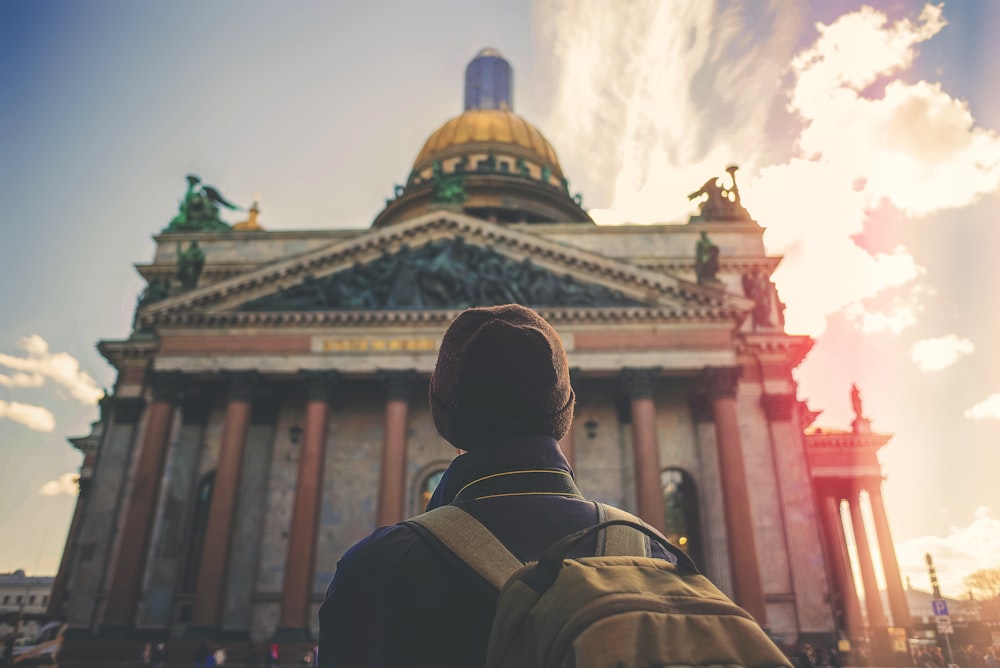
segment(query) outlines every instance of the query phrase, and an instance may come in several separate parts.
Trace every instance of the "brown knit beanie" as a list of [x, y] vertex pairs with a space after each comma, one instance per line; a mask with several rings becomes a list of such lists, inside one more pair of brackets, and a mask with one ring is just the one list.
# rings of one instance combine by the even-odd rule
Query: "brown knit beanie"
[[559, 440], [566, 434], [572, 421], [575, 396], [570, 383], [566, 353], [556, 331], [533, 310], [516, 304], [467, 309], [453, 321], [444, 335], [429, 390], [431, 410], [436, 428], [443, 437], [456, 447], [467, 450], [490, 446], [508, 435], [546, 435]]

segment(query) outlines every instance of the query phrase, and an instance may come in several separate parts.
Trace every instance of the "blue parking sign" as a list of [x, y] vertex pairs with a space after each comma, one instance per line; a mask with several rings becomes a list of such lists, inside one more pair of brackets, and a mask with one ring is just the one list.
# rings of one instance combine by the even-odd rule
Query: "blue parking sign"
[[949, 615], [946, 601], [943, 599], [932, 599], [932, 608], [935, 616], [945, 616]]

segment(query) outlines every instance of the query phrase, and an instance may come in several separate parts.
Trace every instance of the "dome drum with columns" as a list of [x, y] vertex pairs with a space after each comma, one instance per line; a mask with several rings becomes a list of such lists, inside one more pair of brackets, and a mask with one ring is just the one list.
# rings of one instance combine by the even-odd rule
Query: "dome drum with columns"
[[[862, 616], [838, 504], [867, 496], [878, 510], [882, 487], [875, 452], [885, 437], [867, 432], [830, 436], [804, 433], [815, 414], [802, 408], [792, 371], [809, 352], [812, 339], [785, 333], [780, 300], [770, 277], [782, 259], [765, 252], [762, 227], [741, 211], [707, 204], [690, 220], [651, 225], [597, 226], [570, 194], [556, 153], [536, 128], [512, 112], [509, 65], [494, 50], [480, 52], [466, 73], [466, 110], [431, 134], [412, 165], [412, 173], [369, 227], [297, 230], [269, 219], [262, 229], [256, 203], [248, 220], [231, 228], [217, 217], [218, 192], [191, 175], [179, 222], [158, 233], [152, 262], [135, 265], [148, 285], [137, 305], [131, 335], [97, 344], [118, 375], [90, 436], [73, 441], [85, 455], [81, 489], [49, 608], [70, 624], [61, 663], [135, 660], [144, 642], [167, 642], [170, 657], [190, 657], [204, 641], [242, 654], [249, 643], [280, 643], [282, 656], [300, 656], [315, 643], [318, 609], [341, 554], [374, 529], [419, 513], [455, 452], [435, 429], [426, 394], [442, 337], [450, 321], [465, 307], [516, 302], [535, 308], [554, 326], [566, 348], [577, 401], [574, 420], [560, 444], [585, 495], [636, 513], [692, 554], [705, 574], [785, 643], [879, 643], [888, 625], [909, 628], [884, 512], [873, 515], [892, 605]], [[868, 594], [871, 554], [858, 562]]]
[[495, 49], [483, 49], [470, 64], [466, 73], [466, 104], [464, 113], [451, 119], [431, 134], [418, 154], [404, 186], [397, 186], [394, 198], [387, 201], [386, 207], [375, 219], [373, 227], [383, 227], [444, 206], [484, 219], [507, 223], [566, 222], [594, 223], [581, 205], [581, 195], [572, 196], [555, 151], [538, 129], [512, 111], [511, 76], [509, 65]]

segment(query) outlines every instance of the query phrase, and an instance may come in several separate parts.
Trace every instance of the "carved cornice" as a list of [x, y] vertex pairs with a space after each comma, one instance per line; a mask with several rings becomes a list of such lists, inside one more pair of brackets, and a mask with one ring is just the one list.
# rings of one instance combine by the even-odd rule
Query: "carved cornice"
[[777, 421], [790, 421], [793, 417], [798, 404], [794, 393], [776, 393], [772, 394], [762, 394], [761, 401], [767, 419], [772, 422]]
[[[409, 311], [301, 311], [279, 312], [182, 312], [165, 315], [157, 319], [157, 325], [162, 328], [188, 327], [207, 328], [241, 328], [307, 326], [357, 326], [411, 324], [448, 324], [459, 314], [459, 310], [413, 310]], [[689, 307], [568, 307], [564, 308], [536, 308], [538, 312], [549, 322], [618, 324], [623, 323], [672, 323], [681, 322], [702, 323], [724, 321], [737, 321], [744, 316], [743, 311], [731, 308]]]
[[316, 370], [302, 370], [300, 373], [305, 382], [305, 387], [306, 401], [310, 402], [314, 401], [323, 402], [329, 401], [335, 387], [339, 381], [340, 376], [339, 372], [332, 370], [314, 371]]
[[159, 340], [153, 337], [137, 337], [124, 340], [101, 340], [97, 345], [98, 350], [106, 360], [116, 368], [120, 368], [128, 364], [148, 363], [152, 359], [159, 347]]
[[859, 434], [843, 431], [829, 432], [817, 430], [804, 436], [807, 449], [836, 449], [840, 450], [853, 449], [868, 449], [877, 450], [890, 441], [893, 435], [872, 433], [866, 434]]
[[811, 350], [816, 341], [807, 335], [788, 335], [779, 331], [771, 334], [742, 334], [737, 341], [736, 350], [737, 355], [761, 356], [766, 355], [779, 355], [785, 358], [790, 369], [796, 368]]
[[[781, 257], [743, 257], [721, 256], [719, 273], [741, 273], [754, 270], [762, 271], [766, 276], [770, 276], [780, 263]], [[653, 271], [673, 273], [679, 272], [693, 274], [695, 270], [695, 263], [693, 256], [661, 258], [651, 257], [630, 258], [630, 262], [636, 266]]]
[[[556, 271], [575, 272], [642, 300], [678, 300], [684, 303], [683, 308], [666, 309], [673, 311], [704, 311], [714, 317], [741, 318], [752, 308], [752, 301], [644, 269], [527, 233], [514, 231], [501, 226], [458, 214], [442, 217], [437, 213], [373, 231], [363, 236], [344, 241], [282, 261], [276, 262], [255, 271], [152, 304], [140, 314], [143, 326], [180, 323], [171, 316], [181, 315], [182, 321], [192, 316], [189, 311], [231, 307], [301, 282], [304, 275], [324, 276], [359, 261], [370, 261], [383, 252], [393, 252], [404, 244], [458, 234], [475, 243], [506, 253], [515, 259], [529, 257], [543, 268], [555, 266]], [[237, 315], [268, 316], [263, 313]], [[235, 316], [216, 312], [214, 316]]]
[[742, 367], [705, 367], [700, 374], [701, 385], [710, 400], [725, 399], [732, 399], [736, 397], [739, 379], [742, 373]]
[[624, 391], [630, 399], [639, 399], [652, 398], [654, 389], [661, 373], [661, 368], [624, 368], [620, 373], [620, 377]]

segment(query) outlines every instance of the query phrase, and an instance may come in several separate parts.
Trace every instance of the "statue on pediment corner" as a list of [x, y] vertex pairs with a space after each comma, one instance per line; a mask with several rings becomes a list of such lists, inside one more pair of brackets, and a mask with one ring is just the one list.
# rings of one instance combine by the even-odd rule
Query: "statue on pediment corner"
[[183, 250], [180, 242], [177, 243], [177, 262], [176, 277], [180, 281], [182, 289], [189, 290], [196, 287], [205, 263], [205, 254], [198, 244], [198, 240], [192, 240], [188, 248]]
[[756, 267], [752, 272], [744, 273], [742, 277], [742, 284], [744, 295], [754, 301], [754, 306], [751, 313], [753, 328], [770, 328], [774, 326], [771, 320], [772, 307], [773, 285], [767, 276]]
[[716, 277], [719, 267], [719, 247], [710, 240], [705, 230], [702, 230], [695, 248], [695, 270], [698, 284], [704, 284], [718, 282]]
[[230, 225], [222, 221], [219, 216], [219, 208], [224, 207], [231, 210], [242, 210], [242, 209], [223, 198], [219, 192], [211, 186], [202, 184], [200, 177], [193, 175], [186, 176], [188, 188], [179, 206], [179, 212], [163, 231], [164, 233], [183, 232], [208, 232], [227, 231], [231, 229]]
[[689, 194], [687, 199], [692, 200], [703, 198], [699, 204], [700, 214], [696, 217], [692, 217], [692, 221], [697, 220], [701, 222], [747, 220], [752, 220], [750, 214], [742, 205], [738, 186], [736, 182], [735, 173], [739, 167], [732, 165], [725, 169], [730, 176], [731, 186], [726, 186], [720, 177], [712, 177], [703, 184], [700, 189]]

